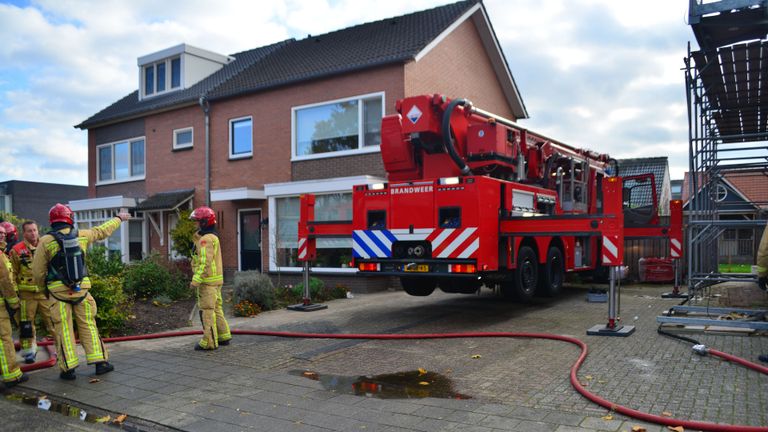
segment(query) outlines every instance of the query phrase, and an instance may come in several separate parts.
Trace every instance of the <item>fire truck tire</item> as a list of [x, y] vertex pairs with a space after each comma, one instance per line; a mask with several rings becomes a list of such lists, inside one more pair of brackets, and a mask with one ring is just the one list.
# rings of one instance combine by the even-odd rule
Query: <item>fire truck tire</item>
[[401, 277], [400, 279], [401, 285], [406, 293], [412, 296], [428, 296], [436, 289], [436, 281], [432, 278], [419, 278]]
[[517, 268], [513, 274], [513, 280], [511, 284], [504, 284], [502, 287], [502, 292], [505, 297], [512, 298], [522, 301], [528, 301], [532, 299], [536, 293], [538, 280], [538, 262], [537, 255], [531, 247], [527, 246], [523, 246], [518, 250], [517, 263]]
[[536, 292], [537, 295], [545, 297], [552, 297], [558, 295], [562, 289], [564, 278], [564, 261], [562, 252], [557, 246], [552, 246], [548, 249], [546, 263], [541, 269], [539, 277], [539, 286]]

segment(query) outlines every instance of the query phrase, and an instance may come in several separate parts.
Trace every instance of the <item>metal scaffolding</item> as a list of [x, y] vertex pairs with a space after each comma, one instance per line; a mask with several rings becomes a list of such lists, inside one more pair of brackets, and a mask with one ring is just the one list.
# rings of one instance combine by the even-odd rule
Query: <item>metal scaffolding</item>
[[[684, 71], [686, 80], [689, 121], [689, 154], [687, 246], [688, 281], [689, 295], [693, 295], [700, 289], [717, 283], [731, 281], [755, 281], [757, 276], [750, 274], [721, 273], [719, 267], [719, 241], [726, 230], [753, 229], [758, 239], [766, 222], [764, 209], [756, 218], [737, 220], [723, 216], [733, 212], [734, 203], [721, 198], [730, 177], [749, 175], [768, 185], [768, 41], [766, 35], [767, 22], [764, 16], [768, 6], [766, 1], [740, 1], [745, 8], [741, 12], [732, 8], [735, 2], [722, 1], [704, 4], [691, 0], [691, 23], [702, 50], [692, 52], [689, 44]], [[719, 17], [726, 22], [739, 24], [752, 35], [761, 35], [758, 40], [734, 44], [733, 40], [718, 39], [718, 35], [709, 29], [723, 30], [715, 20]], [[751, 202], [758, 209], [768, 208], [768, 202]], [[720, 15], [712, 15], [718, 3], [722, 3]], [[753, 23], [746, 18], [752, 16], [759, 17]]]

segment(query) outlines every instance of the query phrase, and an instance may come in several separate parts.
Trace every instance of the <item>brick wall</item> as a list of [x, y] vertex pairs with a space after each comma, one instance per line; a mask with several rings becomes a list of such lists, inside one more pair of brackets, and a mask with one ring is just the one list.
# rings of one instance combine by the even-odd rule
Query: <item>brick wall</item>
[[476, 26], [472, 20], [466, 20], [419, 61], [405, 64], [405, 92], [409, 95], [440, 93], [453, 98], [468, 98], [478, 107], [510, 119], [515, 119], [506, 99], [478, 33]]
[[384, 169], [380, 152], [362, 155], [319, 159], [306, 161], [297, 161], [292, 164], [293, 171], [292, 180], [296, 181], [305, 180], [364, 175], [379, 176], [377, 177], [386, 178], [386, 173]]

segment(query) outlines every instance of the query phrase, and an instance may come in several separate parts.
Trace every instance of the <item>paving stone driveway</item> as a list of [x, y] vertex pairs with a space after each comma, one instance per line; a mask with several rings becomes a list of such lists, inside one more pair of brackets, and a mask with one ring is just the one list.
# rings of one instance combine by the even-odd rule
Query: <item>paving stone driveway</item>
[[[94, 368], [81, 366], [76, 382], [62, 382], [54, 369], [33, 373], [24, 390], [37, 392], [145, 420], [158, 429], [165, 427], [190, 431], [258, 430], [263, 431], [394, 431], [398, 430], [515, 431], [629, 431], [638, 424], [656, 432], [667, 429], [616, 415], [605, 421], [606, 410], [586, 400], [572, 389], [568, 379], [569, 369], [579, 353], [577, 346], [557, 341], [522, 339], [464, 339], [393, 341], [342, 340], [236, 336], [232, 345], [210, 353], [192, 351], [196, 336], [116, 344], [110, 347], [116, 371], [89, 383]], [[558, 299], [526, 305], [505, 302], [487, 291], [480, 296], [436, 293], [422, 299], [399, 292], [374, 293], [331, 302], [327, 310], [309, 313], [273, 311], [251, 319], [232, 319], [233, 328], [328, 333], [430, 333], [486, 331], [555, 333], [575, 336], [589, 344], [590, 353], [579, 375], [589, 389], [613, 402], [656, 414], [671, 413], [674, 418], [757, 426], [768, 426], [768, 377], [721, 360], [694, 355], [688, 344], [656, 335], [655, 317], [678, 300], [661, 299], [658, 295], [669, 287], [624, 288], [621, 302], [623, 320], [638, 327], [630, 338], [586, 337], [586, 328], [606, 322], [607, 304], [585, 302], [586, 290], [574, 288]], [[322, 376], [349, 377], [411, 371], [422, 368], [451, 378], [456, 391], [472, 399], [383, 399], [351, 395], [305, 377], [295, 371], [311, 370]], [[768, 337], [695, 334], [689, 335], [717, 349], [754, 360], [759, 353], [768, 353]]]

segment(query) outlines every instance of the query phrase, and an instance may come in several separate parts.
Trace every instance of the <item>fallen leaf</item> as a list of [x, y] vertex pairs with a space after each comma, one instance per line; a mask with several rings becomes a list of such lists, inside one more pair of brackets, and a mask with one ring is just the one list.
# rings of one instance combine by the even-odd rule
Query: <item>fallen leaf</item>
[[662, 411], [662, 416], [671, 417], [672, 417], [673, 414], [671, 412], [665, 411], [663, 413]]
[[685, 429], [681, 426], [671, 427], [673, 426], [667, 426], [667, 429], [678, 432], [685, 432]]
[[600, 380], [596, 381], [600, 384], [603, 384], [607, 382], [608, 381], [603, 380]]
[[591, 380], [594, 378], [590, 375], [587, 375], [583, 378], [587, 380]]
[[423, 368], [418, 368], [419, 375], [423, 375], [427, 373], [427, 370]]
[[120, 414], [114, 419], [113, 423], [121, 425], [127, 418], [127, 415], [125, 414]]
[[93, 420], [97, 423], [106, 423], [110, 421], [111, 420], [111, 416], [110, 415], [106, 415], [106, 416], [96, 418], [96, 419]]
[[136, 315], [129, 315], [128, 318], [129, 319], [131, 320], [136, 319]]
[[602, 419], [608, 421], [613, 420], [613, 416], [610, 414], [607, 415], [602, 417]]
[[314, 380], [319, 380], [319, 377], [317, 373], [312, 371], [304, 371], [302, 375], [307, 378]]
[[580, 382], [580, 383], [583, 387], [587, 387], [588, 386], [588, 382]]
[[96, 383], [100, 382], [100, 379], [96, 378], [90, 378], [89, 381], [89, 383]]
[[647, 432], [647, 430], [645, 427], [639, 426], [633, 426], [632, 428], [632, 432]]
[[482, 356], [478, 354], [474, 354], [476, 355], [472, 355], [471, 358], [474, 359], [480, 359]]
[[425, 381], [421, 381], [420, 380], [419, 385], [426, 386], [430, 385], [430, 383]]

